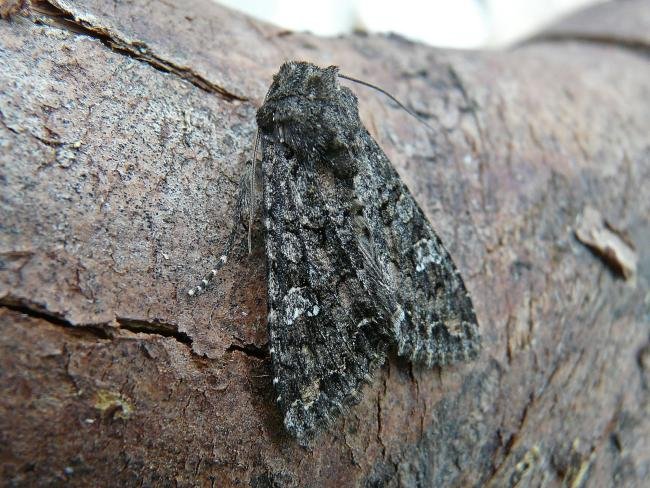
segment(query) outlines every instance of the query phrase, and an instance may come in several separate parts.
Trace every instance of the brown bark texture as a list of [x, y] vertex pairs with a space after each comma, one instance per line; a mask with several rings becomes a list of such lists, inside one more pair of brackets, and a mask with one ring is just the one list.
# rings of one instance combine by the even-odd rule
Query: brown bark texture
[[[0, 475], [5, 486], [576, 486], [643, 486], [650, 478], [650, 291], [650, 2], [634, 0], [607, 4], [569, 18], [528, 41], [506, 51], [472, 52], [435, 49], [392, 36], [358, 34], [330, 39], [278, 29], [205, 0], [109, 2], [39, 1], [0, 23]], [[309, 449], [302, 448], [284, 432], [271, 383], [266, 324], [265, 259], [259, 230], [249, 255], [243, 241], [208, 293], [191, 300], [184, 293], [212, 264], [229, 232], [239, 174], [252, 149], [256, 111], [279, 64], [293, 58], [340, 66], [343, 73], [383, 86], [428, 121], [433, 133], [373, 91], [356, 85], [362, 119], [400, 173], [454, 257], [474, 299], [485, 348], [475, 362], [430, 370], [393, 357], [363, 390], [361, 400]], [[598, 252], [598, 236], [624, 247], [628, 273], [616, 271], [617, 250]], [[584, 243], [576, 237], [586, 208], [593, 221], [608, 229], [583, 229]]]

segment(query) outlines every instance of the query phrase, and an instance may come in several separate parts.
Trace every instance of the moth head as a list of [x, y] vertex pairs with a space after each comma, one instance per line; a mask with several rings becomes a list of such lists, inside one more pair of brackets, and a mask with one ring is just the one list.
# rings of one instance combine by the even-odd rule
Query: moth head
[[262, 134], [274, 142], [288, 146], [296, 157], [305, 162], [320, 162], [328, 166], [338, 175], [349, 176], [356, 172], [351, 162], [357, 143], [360, 127], [356, 97], [349, 89], [340, 85], [338, 81], [338, 69], [335, 65], [322, 69], [308, 62], [286, 62], [275, 76], [264, 103], [257, 112], [257, 123]]
[[295, 96], [299, 96], [309, 99], [330, 99], [339, 88], [338, 79], [338, 67], [334, 66], [330, 66], [326, 68], [321, 68], [313, 64], [306, 62], [286, 62], [280, 68], [273, 78], [273, 82], [269, 90], [266, 101], [276, 100], [289, 98]]

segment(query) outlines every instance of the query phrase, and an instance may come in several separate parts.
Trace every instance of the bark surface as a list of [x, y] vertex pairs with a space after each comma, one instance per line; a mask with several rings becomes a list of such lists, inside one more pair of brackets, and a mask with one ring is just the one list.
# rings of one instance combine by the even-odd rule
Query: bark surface
[[[650, 477], [650, 252], [650, 4], [646, 1], [614, 2], [574, 16], [516, 48], [494, 52], [459, 52], [430, 48], [393, 36], [359, 35], [330, 39], [284, 31], [203, 0], [182, 3], [50, 0], [0, 22], [0, 387], [0, 477], [6, 486], [132, 486], [641, 486]], [[278, 66], [290, 58], [340, 66], [343, 73], [372, 82], [393, 93], [437, 129], [434, 134], [380, 96], [355, 84], [364, 122], [402, 176], [452, 254], [473, 297], [485, 348], [473, 363], [430, 370], [392, 358], [364, 389], [361, 402], [307, 451], [285, 433], [274, 399], [267, 345], [265, 262], [259, 232], [250, 256], [242, 243], [210, 292], [190, 301], [184, 293], [213, 263], [230, 230], [235, 194], [243, 163], [251, 154], [256, 111]], [[636, 272], [624, 279], [611, 262], [576, 238], [586, 208], [596, 210], [636, 262]]]

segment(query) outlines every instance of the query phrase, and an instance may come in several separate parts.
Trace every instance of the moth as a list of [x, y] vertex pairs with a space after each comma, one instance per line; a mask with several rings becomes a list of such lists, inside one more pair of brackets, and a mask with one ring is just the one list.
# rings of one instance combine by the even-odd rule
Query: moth
[[[286, 429], [304, 446], [360, 398], [360, 390], [392, 350], [416, 363], [442, 365], [475, 358], [480, 348], [480, 336], [472, 302], [456, 266], [435, 231], [389, 161], [359, 119], [357, 99], [350, 89], [339, 84], [338, 67], [321, 68], [306, 62], [286, 62], [275, 75], [264, 102], [257, 112], [258, 135], [255, 146], [261, 145], [262, 219], [264, 225], [268, 284], [268, 328], [274, 387]], [[201, 293], [227, 260], [233, 241], [231, 237], [217, 265], [189, 295]], [[242, 190], [238, 202], [253, 202], [250, 191]]]

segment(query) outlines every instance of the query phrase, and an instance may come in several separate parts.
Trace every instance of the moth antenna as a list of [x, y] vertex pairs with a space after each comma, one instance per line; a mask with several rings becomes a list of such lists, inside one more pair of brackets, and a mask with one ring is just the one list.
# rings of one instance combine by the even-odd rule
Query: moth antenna
[[[200, 283], [188, 290], [188, 295], [193, 296], [203, 293], [216, 276], [221, 268], [227, 263], [234, 245], [239, 229], [239, 225], [245, 226], [245, 209], [248, 204], [251, 214], [255, 211], [253, 197], [249, 192], [254, 186], [254, 163], [252, 162], [240, 179], [233, 216], [233, 224], [226, 242], [216, 264], [202, 279]], [[248, 183], [249, 175], [246, 171], [250, 171], [253, 184], [249, 189]]]
[[257, 157], [259, 142], [260, 141], [259, 130], [256, 133], [252, 162], [252, 168], [249, 180], [250, 187], [249, 188], [250, 192], [249, 207], [248, 236], [248, 249], [250, 255], [252, 251], [252, 230], [254, 214], [255, 185], [255, 174], [257, 162]]
[[360, 84], [373, 89], [381, 93], [389, 98], [410, 115], [416, 119], [425, 126], [432, 131], [435, 132], [437, 131], [430, 125], [421, 117], [416, 113], [407, 107], [395, 97], [387, 91], [371, 83], [358, 79], [339, 73], [338, 77]]
[[[259, 127], [256, 132], [252, 163], [252, 169], [250, 177], [250, 194], [249, 211], [248, 234], [248, 249], [250, 255], [252, 251], [252, 231], [254, 212], [255, 184], [255, 174], [257, 162], [257, 156], [260, 139]], [[267, 101], [271, 88], [270, 86], [264, 97], [263, 104]]]

